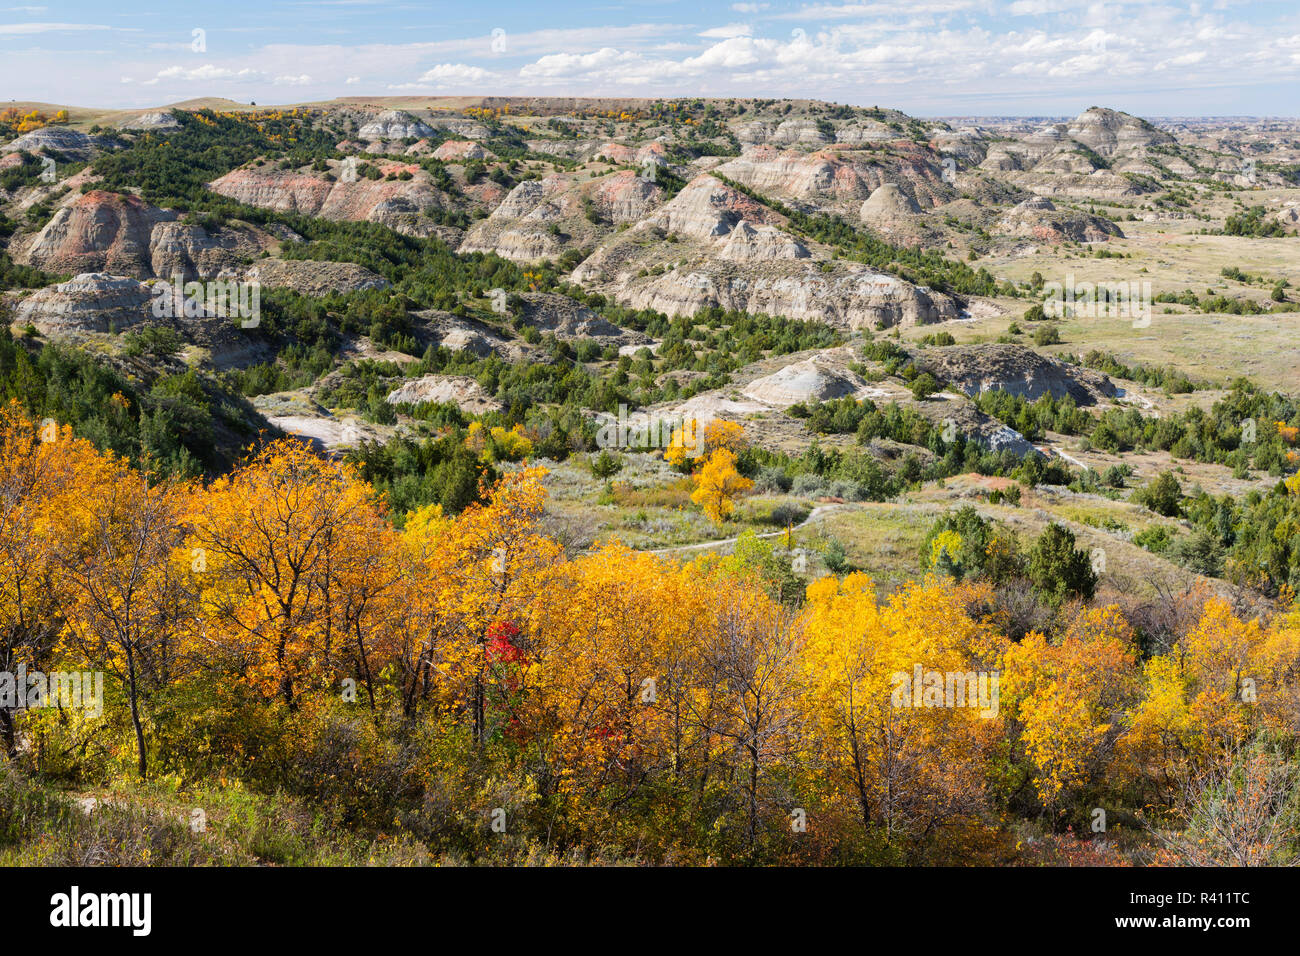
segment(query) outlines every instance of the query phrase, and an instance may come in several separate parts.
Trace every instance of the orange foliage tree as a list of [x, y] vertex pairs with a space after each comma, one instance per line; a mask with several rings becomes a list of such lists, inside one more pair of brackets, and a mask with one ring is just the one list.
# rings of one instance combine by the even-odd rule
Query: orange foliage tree
[[[12, 406], [0, 410], [0, 673], [73, 659], [108, 672], [121, 690], [109, 750], [135, 759], [140, 777], [189, 766], [175, 741], [200, 733], [202, 759], [235, 764], [234, 755], [276, 765], [272, 781], [302, 786], [305, 766], [380, 807], [360, 815], [383, 826], [451, 827], [488, 799], [526, 815], [522, 828], [555, 846], [608, 847], [657, 860], [956, 861], [1009, 848], [1009, 814], [1040, 820], [1059, 832], [1097, 806], [1155, 807], [1194, 835], [1170, 859], [1281, 859], [1294, 835], [1264, 820], [1272, 795], [1291, 793], [1286, 760], [1253, 755], [1262, 747], [1295, 748], [1300, 714], [1300, 611], [1246, 620], [1224, 600], [1204, 593], [1188, 604], [1169, 651], [1142, 657], [1132, 625], [1116, 606], [1069, 605], [1053, 611], [1052, 625], [1012, 642], [988, 586], [929, 576], [882, 596], [867, 575], [826, 576], [783, 604], [739, 561], [705, 557], [678, 563], [609, 542], [572, 557], [545, 531], [546, 470], [517, 465], [455, 517], [432, 505], [390, 521], [385, 501], [349, 465], [320, 457], [298, 441], [271, 442], [230, 474], [206, 484], [156, 484], [51, 423], [36, 424]], [[720, 522], [747, 485], [734, 466], [739, 430], [722, 427], [696, 479], [698, 501]], [[26, 760], [24, 711], [0, 706], [0, 734], [9, 760]], [[203, 730], [214, 697], [242, 708], [249, 726]], [[369, 764], [383, 771], [366, 785], [358, 777]]]
[[219, 479], [194, 499], [189, 550], [202, 613], [210, 624], [204, 638], [212, 652], [229, 660], [247, 681], [269, 695], [277, 693], [292, 710], [300, 682], [331, 685], [343, 661], [345, 635], [339, 633], [339, 602], [354, 550], [376, 523], [371, 489], [348, 467], [321, 459], [300, 442], [288, 438], [268, 446], [231, 477]]

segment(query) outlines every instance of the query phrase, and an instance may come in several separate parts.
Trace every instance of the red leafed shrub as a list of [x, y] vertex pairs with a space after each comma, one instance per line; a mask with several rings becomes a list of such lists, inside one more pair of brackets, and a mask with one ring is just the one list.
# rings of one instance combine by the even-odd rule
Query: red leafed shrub
[[486, 656], [491, 661], [507, 664], [525, 664], [527, 660], [522, 649], [517, 644], [521, 632], [517, 625], [507, 621], [498, 621], [490, 625], [487, 631]]

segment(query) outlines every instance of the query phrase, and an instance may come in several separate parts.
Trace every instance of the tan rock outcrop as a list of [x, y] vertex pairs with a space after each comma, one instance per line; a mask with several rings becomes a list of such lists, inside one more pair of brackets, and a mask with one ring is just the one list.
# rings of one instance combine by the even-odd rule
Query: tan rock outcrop
[[360, 127], [357, 132], [357, 138], [365, 142], [397, 140], [409, 138], [417, 139], [434, 134], [433, 128], [423, 121], [404, 111], [396, 110], [388, 110], [375, 115], [371, 120]]
[[57, 211], [47, 224], [16, 253], [15, 260], [57, 273], [104, 273], [141, 278], [152, 277], [151, 239], [154, 226], [161, 222], [176, 220], [177, 214], [159, 209], [134, 196], [98, 191], [93, 191], [79, 196]]
[[617, 298], [633, 308], [652, 308], [670, 315], [691, 315], [710, 307], [820, 321], [844, 330], [933, 323], [958, 317], [956, 306], [948, 297], [930, 294], [898, 278], [872, 272], [864, 267], [840, 266], [830, 275], [809, 265], [776, 262], [761, 271], [741, 270], [722, 263], [711, 263], [698, 270], [678, 269], [650, 279], [634, 279], [615, 286]]
[[868, 221], [894, 220], [917, 215], [922, 211], [919, 205], [894, 183], [884, 183], [875, 190], [863, 204], [860, 211], [861, 218]]
[[1103, 217], [1070, 210], [1060, 210], [1049, 200], [1043, 197], [1034, 197], [1020, 203], [998, 220], [994, 227], [994, 233], [1021, 238], [1030, 238], [1051, 243], [1066, 241], [1104, 241], [1112, 237], [1122, 238], [1123, 234], [1118, 226]]
[[46, 126], [28, 132], [0, 147], [0, 153], [22, 151], [37, 154], [47, 150], [61, 155], [70, 161], [89, 161], [97, 152], [113, 148], [112, 142], [102, 137], [94, 136], [63, 126]]
[[779, 216], [764, 205], [708, 175], [702, 175], [693, 180], [644, 223], [645, 227], [658, 229], [668, 234], [695, 239], [707, 240], [728, 235], [740, 221], [747, 220], [752, 224], [774, 224], [781, 220]]
[[910, 144], [886, 151], [867, 152], [854, 150], [829, 149], [810, 152], [777, 149], [771, 146], [757, 146], [746, 149], [741, 156], [718, 166], [717, 172], [764, 195], [783, 199], [860, 202], [885, 183], [891, 182], [921, 206], [930, 207], [951, 199], [952, 189], [944, 183], [938, 157]]
[[1058, 399], [1070, 396], [1080, 405], [1093, 405], [1117, 396], [1117, 389], [1107, 375], [1092, 370], [1067, 364], [1023, 346], [1012, 344], [983, 344], [931, 348], [921, 351], [913, 361], [917, 367], [973, 396], [988, 390], [1001, 390], [1033, 401], [1047, 393]]
[[806, 246], [793, 236], [772, 226], [753, 226], [743, 219], [728, 235], [720, 253], [721, 258], [732, 262], [747, 263], [759, 263], [777, 260], [806, 259], [811, 255]]
[[586, 306], [567, 297], [553, 294], [528, 292], [521, 295], [523, 321], [543, 333], [553, 334], [561, 340], [594, 339], [619, 346], [652, 344], [653, 339], [643, 333], [623, 328], [608, 321]]
[[659, 310], [670, 315], [690, 315], [709, 307], [822, 321], [844, 329], [929, 323], [957, 316], [956, 305], [949, 297], [930, 293], [897, 278], [876, 273], [857, 263], [815, 262], [807, 246], [783, 228], [784, 216], [709, 175], [700, 175], [651, 216], [630, 229], [613, 236], [572, 272], [574, 281], [609, 293], [626, 306]]
[[89, 273], [78, 275], [68, 281], [40, 289], [23, 299], [15, 310], [15, 320], [20, 324], [32, 324], [45, 336], [58, 336], [80, 332], [107, 332], [111, 329], [125, 330], [145, 322], [150, 316], [152, 292], [146, 284], [130, 276]]
[[410, 380], [388, 394], [385, 401], [394, 405], [452, 402], [463, 410], [472, 414], [482, 414], [503, 409], [503, 405], [489, 395], [485, 389], [473, 378], [465, 376], [427, 375], [417, 379]]
[[227, 270], [233, 270], [275, 242], [271, 235], [246, 224], [231, 223], [211, 233], [199, 224], [182, 222], [174, 211], [157, 208], [134, 196], [96, 190], [76, 196], [56, 212], [43, 229], [13, 249], [15, 260], [57, 273], [107, 273], [145, 278], [156, 277], [212, 278]]
[[1147, 121], [1123, 112], [1104, 108], [1092, 107], [1082, 113], [1068, 124], [1067, 131], [1070, 138], [1086, 146], [1103, 157], [1110, 158], [1118, 154], [1146, 149], [1152, 146], [1170, 144], [1176, 142], [1172, 135], [1153, 126]]
[[433, 158], [452, 163], [462, 163], [471, 160], [481, 160], [496, 159], [495, 155], [479, 144], [469, 140], [449, 140], [438, 146], [432, 153]]
[[[426, 234], [433, 224], [420, 222], [420, 214], [427, 209], [444, 207], [448, 199], [433, 185], [425, 171], [412, 164], [378, 161], [381, 178], [371, 179], [363, 175], [349, 176], [349, 168], [340, 163], [331, 164], [332, 180], [310, 172], [280, 169], [270, 165], [244, 167], [231, 172], [208, 184], [213, 191], [249, 205], [319, 217], [333, 221], [373, 221], [411, 234]], [[408, 179], [386, 178], [408, 172]]]
[[118, 124], [118, 128], [131, 131], [166, 131], [180, 128], [182, 123], [169, 111], [149, 111], [125, 119]]
[[815, 357], [783, 367], [776, 372], [751, 381], [742, 391], [745, 396], [776, 406], [786, 406], [809, 401], [823, 401], [861, 393], [870, 389], [865, 380], [836, 363], [821, 361]]
[[602, 216], [615, 224], [632, 223], [644, 218], [649, 214], [662, 197], [663, 190], [653, 182], [631, 171], [624, 170], [601, 178], [584, 188], [584, 193], [591, 199]]
[[390, 284], [388, 280], [372, 271], [354, 263], [313, 260], [287, 260], [275, 258], [258, 259], [245, 273], [245, 278], [255, 278], [264, 286], [275, 288], [288, 288], [307, 296], [321, 297], [333, 293], [344, 293], [368, 289], [387, 289]]
[[165, 278], [181, 275], [186, 279], [215, 277], [225, 272], [237, 269], [242, 262], [258, 255], [274, 242], [271, 236], [249, 225], [231, 223], [211, 234], [201, 225], [168, 221], [155, 224], [150, 234], [150, 263], [153, 275]]
[[[541, 180], [527, 180], [518, 184], [493, 210], [490, 216], [472, 225], [460, 248], [461, 252], [490, 251], [517, 261], [530, 262], [558, 256], [567, 246], [593, 243], [615, 225], [641, 221], [652, 211], [662, 194], [661, 188], [629, 169], [589, 181], [567, 174], [552, 175]], [[587, 213], [595, 212], [595, 222]]]

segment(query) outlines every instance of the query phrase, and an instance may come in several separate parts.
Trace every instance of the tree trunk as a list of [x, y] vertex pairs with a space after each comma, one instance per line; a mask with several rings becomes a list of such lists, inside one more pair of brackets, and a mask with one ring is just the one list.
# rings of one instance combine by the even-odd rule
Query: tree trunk
[[478, 642], [480, 650], [480, 662], [474, 681], [472, 711], [473, 723], [473, 742], [476, 747], [481, 747], [485, 741], [486, 731], [486, 682], [484, 676], [486, 669], [487, 644], [485, 635], [479, 635]]
[[289, 637], [287, 624], [281, 627], [276, 653], [277, 665], [281, 673], [279, 690], [286, 704], [287, 708], [291, 713], [296, 711], [296, 702], [294, 698], [293, 681], [291, 674], [286, 670], [287, 644]]
[[17, 747], [16, 727], [14, 721], [12, 712], [7, 709], [0, 708], [0, 742], [9, 760], [16, 759], [18, 754]]
[[138, 753], [138, 768], [141, 781], [147, 780], [147, 757], [144, 732], [139, 710], [138, 691], [133, 649], [129, 643], [127, 649], [128, 681], [129, 701], [132, 720], [136, 737]]
[[293, 683], [292, 677], [286, 674], [282, 678], [280, 684], [280, 692], [290, 712], [296, 712], [296, 701], [294, 696]]
[[849, 739], [853, 754], [855, 783], [857, 788], [863, 822], [865, 827], [870, 828], [871, 824], [871, 817], [869, 801], [865, 777], [865, 770], [861, 754], [861, 747], [859, 743], [856, 722], [850, 718], [849, 729]]
[[473, 720], [473, 741], [476, 746], [480, 746], [484, 743], [485, 733], [485, 688], [481, 670], [475, 677], [472, 712]]
[[356, 625], [357, 646], [360, 665], [360, 674], [365, 683], [370, 708], [373, 716], [376, 712], [376, 703], [372, 683], [372, 678], [360, 625], [359, 620]]

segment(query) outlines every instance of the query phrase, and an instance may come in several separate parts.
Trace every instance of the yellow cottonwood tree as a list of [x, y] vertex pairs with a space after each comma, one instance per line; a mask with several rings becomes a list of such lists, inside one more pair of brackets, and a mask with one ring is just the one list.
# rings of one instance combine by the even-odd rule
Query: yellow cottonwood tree
[[1020, 741], [1034, 770], [1034, 783], [1044, 808], [1057, 807], [1068, 788], [1087, 786], [1096, 781], [1114, 759], [1117, 742], [1124, 732], [1123, 715], [1138, 695], [1137, 650], [1132, 629], [1116, 606], [1079, 610], [1058, 642], [1049, 642], [1042, 633], [1032, 632], [1006, 650], [1002, 686], [1003, 701], [1020, 725]]
[[[96, 452], [88, 442], [74, 438], [69, 427], [33, 421], [15, 402], [0, 407], [0, 672], [15, 673], [20, 664], [35, 670], [46, 666], [57, 643], [62, 616], [70, 597], [61, 571], [64, 548], [70, 539], [68, 517], [94, 488], [102, 486], [114, 472], [110, 460]], [[16, 711], [0, 704], [0, 745], [11, 758], [17, 754]]]
[[1131, 715], [1134, 774], [1145, 773], [1158, 786], [1172, 792], [1210, 771], [1230, 755], [1254, 732], [1264, 729], [1283, 735], [1294, 733], [1300, 708], [1294, 689], [1300, 676], [1300, 613], [1279, 614], [1268, 626], [1257, 620], [1241, 621], [1222, 598], [1212, 597], [1204, 602], [1199, 618], [1167, 654], [1151, 659], [1144, 668], [1145, 694]]
[[700, 505], [712, 520], [718, 524], [725, 522], [734, 509], [734, 499], [753, 487], [753, 482], [737, 472], [735, 455], [723, 447], [710, 454], [694, 477], [696, 487], [691, 496], [693, 501]]
[[715, 419], [706, 424], [703, 430], [704, 452], [708, 454], [719, 449], [725, 449], [738, 456], [744, 451], [748, 444], [742, 424], [723, 419]]
[[703, 437], [702, 430], [694, 418], [685, 422], [673, 431], [668, 445], [664, 452], [664, 458], [670, 465], [683, 471], [689, 471], [692, 464], [703, 452]]
[[217, 480], [195, 499], [189, 547], [202, 610], [209, 623], [206, 639], [212, 651], [228, 659], [234, 669], [269, 696], [277, 693], [292, 710], [301, 680], [328, 685], [341, 661], [341, 644], [345, 637], [336, 633], [338, 618], [333, 604], [337, 600], [340, 575], [346, 568], [348, 553], [374, 523], [372, 490], [350, 467], [322, 459], [297, 440], [286, 439], [271, 444], [231, 476]]
[[[983, 767], [996, 742], [1002, 725], [994, 711], [995, 676], [1006, 641], [967, 609], [988, 596], [982, 586], [954, 585], [933, 575], [921, 583], [909, 583], [882, 607], [876, 603], [874, 582], [864, 574], [850, 574], [840, 581], [830, 576], [810, 584], [803, 622], [806, 636], [804, 667], [808, 703], [816, 732], [808, 735], [824, 747], [816, 765], [826, 767], [827, 785], [843, 799], [851, 800], [864, 827], [878, 827], [888, 843], [903, 840], [942, 828], [975, 828], [987, 806]], [[941, 674], [946, 683], [974, 676], [977, 689], [981, 674], [989, 694], [987, 714], [978, 700], [943, 700], [940, 706], [915, 706], [912, 694], [896, 695], [900, 674], [912, 681], [918, 665], [924, 672]]]
[[148, 777], [144, 703], [151, 692], [170, 683], [177, 675], [179, 643], [189, 624], [188, 597], [174, 556], [183, 539], [183, 489], [169, 483], [152, 484], [119, 460], [112, 460], [111, 471], [64, 515], [69, 525], [68, 546], [61, 550], [61, 567], [70, 591], [66, 628], [72, 640], [91, 663], [114, 673], [125, 690], [136, 742], [139, 778]]
[[405, 713], [413, 717], [419, 702], [439, 691], [448, 705], [454, 698], [470, 710], [475, 743], [484, 743], [488, 733], [488, 691], [502, 669], [487, 656], [489, 627], [497, 623], [513, 622], [546, 586], [546, 578], [563, 553], [557, 542], [542, 533], [538, 525], [546, 496], [542, 482], [546, 469], [526, 468], [507, 474], [490, 490], [485, 504], [474, 503], [452, 520], [431, 509], [416, 513], [403, 536], [416, 564], [410, 601], [411, 623], [419, 637], [406, 643], [403, 657], [406, 686], [403, 692]]
[[706, 760], [694, 715], [695, 649], [708, 625], [709, 581], [693, 571], [629, 549], [616, 542], [566, 564], [530, 605], [526, 619], [531, 661], [535, 664], [531, 694], [519, 714], [536, 746], [543, 773], [577, 814], [601, 816], [605, 803], [594, 798], [603, 793], [624, 802], [661, 776], [675, 777], [687, 772], [692, 762]]

